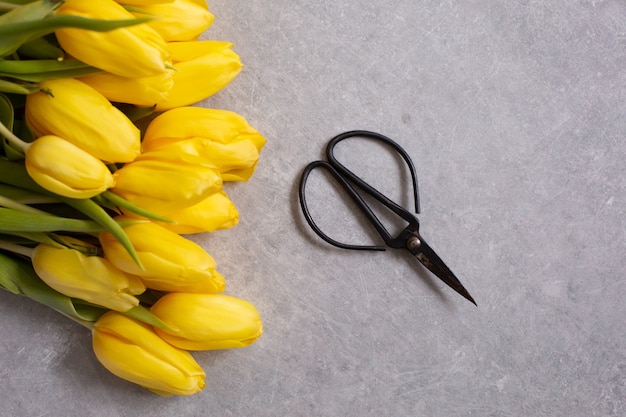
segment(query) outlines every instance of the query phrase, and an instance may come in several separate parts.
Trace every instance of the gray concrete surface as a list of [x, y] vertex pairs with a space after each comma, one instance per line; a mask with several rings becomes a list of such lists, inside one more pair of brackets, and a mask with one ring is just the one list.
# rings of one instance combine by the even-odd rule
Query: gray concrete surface
[[[195, 354], [208, 373], [206, 391], [190, 398], [161, 398], [110, 375], [93, 358], [87, 331], [52, 312], [9, 294], [0, 294], [0, 416], [29, 416], [626, 416], [626, 271], [626, 4], [622, 0], [520, 1], [384, 0], [371, 2], [279, 0], [270, 2], [213, 0], [210, 4], [217, 20], [204, 37], [233, 41], [247, 68], [229, 88], [202, 105], [239, 111], [269, 139], [252, 181], [227, 187], [239, 208], [242, 222], [234, 229], [196, 237], [213, 255], [228, 281], [228, 293], [254, 302], [263, 315], [266, 332], [256, 345], [242, 350]], [[381, 132], [400, 142], [415, 160], [421, 185], [423, 234], [476, 297], [477, 309], [416, 266], [406, 254], [343, 251], [324, 244], [308, 230], [298, 207], [296, 181], [306, 163], [322, 156], [323, 145], [335, 134], [355, 128]], [[319, 220], [339, 238], [360, 242], [373, 237], [349, 217], [350, 206], [334, 196], [334, 189], [318, 174], [309, 194]], [[352, 154], [371, 180], [406, 202], [392, 159], [360, 148]]]

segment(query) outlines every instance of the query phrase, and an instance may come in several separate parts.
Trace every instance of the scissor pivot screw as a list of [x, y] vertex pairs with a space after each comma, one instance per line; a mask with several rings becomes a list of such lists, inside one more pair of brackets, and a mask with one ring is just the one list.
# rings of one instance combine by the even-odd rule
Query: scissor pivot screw
[[407, 248], [413, 250], [411, 249], [416, 249], [420, 247], [421, 243], [420, 239], [414, 236], [412, 237], [410, 237], [407, 241]]

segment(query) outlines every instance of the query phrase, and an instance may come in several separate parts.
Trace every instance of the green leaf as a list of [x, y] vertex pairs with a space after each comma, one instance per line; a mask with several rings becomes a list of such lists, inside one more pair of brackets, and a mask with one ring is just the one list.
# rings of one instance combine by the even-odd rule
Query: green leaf
[[37, 73], [21, 74], [13, 74], [0, 72], [0, 77], [10, 77], [19, 80], [29, 82], [39, 82], [53, 79], [66, 78], [76, 78], [100, 72], [103, 70], [92, 67], [84, 67], [75, 69], [56, 71], [50, 71]]
[[38, 85], [33, 83], [27, 82], [14, 82], [2, 79], [0, 79], [0, 92], [8, 93], [21, 94], [30, 94], [39, 91], [40, 89]]
[[138, 206], [115, 194], [108, 191], [104, 191], [100, 196], [117, 207], [120, 207], [134, 213], [147, 218], [158, 221], [170, 223], [173, 223], [174, 221], [165, 217], [155, 214]]
[[45, 214], [30, 213], [8, 208], [0, 207], [0, 231], [5, 232], [48, 232], [59, 231], [89, 233], [94, 233], [103, 231], [103, 227], [95, 221], [58, 217]]
[[0, 59], [0, 77], [8, 77], [20, 80], [34, 82], [38, 82], [50, 79], [78, 77], [103, 71], [95, 68], [75, 59], [59, 60], [54, 59], [50, 60], [39, 59], [33, 60], [4, 60]]
[[103, 208], [93, 201], [89, 199], [84, 199], [82, 200], [59, 197], [60, 200], [80, 211], [85, 214], [99, 224], [106, 230], [114, 236], [127, 251], [133, 260], [141, 267], [141, 262], [130, 240], [124, 231], [122, 225], [113, 219]]
[[25, 43], [49, 34], [60, 28], [75, 28], [103, 32], [147, 22], [152, 18], [122, 19], [124, 20], [102, 20], [70, 15], [63, 15], [59, 16], [50, 16], [33, 20], [19, 21], [14, 23], [0, 24], [0, 56], [9, 56]]
[[57, 239], [53, 238], [53, 234], [41, 232], [16, 232], [11, 234], [24, 240], [21, 241], [26, 240], [29, 244], [38, 243], [42, 243], [59, 248], [63, 248], [68, 247], [60, 243]]
[[61, 1], [49, 0], [41, 0], [35, 1], [28, 2], [21, 7], [13, 8], [6, 13], [0, 16], [0, 25], [4, 26], [4, 25], [28, 21], [40, 20], [47, 16], [60, 6]]
[[49, 307], [75, 320], [87, 325], [94, 322], [103, 314], [108, 310], [95, 306], [80, 300], [73, 299], [56, 291], [45, 284], [37, 275], [32, 267], [32, 264], [20, 257], [8, 255], [0, 251], [0, 287], [18, 295], [22, 295]]
[[88, 65], [76, 59], [66, 59], [61, 61], [54, 59], [21, 60], [12, 60], [2, 59], [0, 62], [0, 72], [4, 72], [18, 74], [24, 74], [64, 70], [88, 67]]
[[[0, 94], [0, 122], [6, 126], [8, 130], [13, 130], [14, 115], [14, 111], [13, 106], [9, 98], [3, 94]], [[0, 137], [5, 138], [1, 134]]]
[[29, 176], [23, 163], [21, 163], [0, 159], [0, 181], [18, 187], [33, 191], [43, 195], [51, 196], [83, 213], [93, 220], [113, 235], [128, 252], [134, 261], [141, 266], [141, 263], [130, 240], [124, 231], [122, 226], [111, 217], [103, 208], [93, 201], [89, 199], [72, 199], [60, 196], [47, 191], [41, 187]]
[[0, 94], [0, 120], [8, 129], [12, 129], [13, 125], [14, 117], [14, 111], [13, 106], [9, 98], [3, 94]]
[[[0, 122], [10, 130], [13, 131], [14, 127], [15, 111], [12, 103], [10, 99], [5, 95], [0, 93]], [[4, 136], [0, 135], [0, 138], [2, 138], [4, 151], [8, 158], [12, 159], [17, 157], [22, 154], [10, 145]]]
[[143, 306], [139, 305], [122, 313], [125, 315], [153, 326], [166, 330], [174, 330], [156, 316], [150, 312], [150, 310]]
[[13, 258], [8, 256], [1, 252], [0, 253], [0, 286], [6, 290], [15, 294], [22, 295], [23, 293], [19, 285], [14, 281], [20, 278], [18, 277], [24, 273], [21, 269], [20, 265], [15, 262]]
[[3, 207], [24, 212], [29, 213], [41, 214], [46, 215], [50, 214], [15, 200], [3, 195], [0, 195], [0, 207]]
[[13, 186], [6, 184], [0, 183], [0, 195], [5, 197], [19, 202], [23, 204], [39, 204], [54, 203], [58, 201], [48, 196], [43, 195], [26, 189]]
[[32, 3], [36, 0], [4, 0], [0, 3], [4, 3], [8, 5], [24, 5], [30, 3]]
[[45, 37], [36, 38], [21, 45], [17, 51], [19, 55], [37, 59], [62, 59], [66, 53], [56, 44]]

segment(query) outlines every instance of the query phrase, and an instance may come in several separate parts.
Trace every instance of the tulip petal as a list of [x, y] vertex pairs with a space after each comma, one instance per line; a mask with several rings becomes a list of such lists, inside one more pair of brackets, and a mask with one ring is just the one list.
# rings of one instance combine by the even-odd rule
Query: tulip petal
[[165, 228], [179, 234], [190, 234], [215, 231], [230, 228], [236, 226], [239, 221], [239, 214], [234, 204], [228, 197], [225, 192], [221, 191], [211, 195], [197, 204], [177, 210], [164, 212], [163, 215], [173, 221], [169, 223], [157, 223]]
[[150, 311], [174, 329], [155, 329], [164, 340], [177, 347], [190, 350], [208, 350], [238, 348], [248, 346], [258, 339], [263, 333], [263, 327], [259, 313], [251, 303], [238, 298], [221, 294], [188, 294], [180, 292], [166, 294], [153, 305]]
[[29, 175], [42, 187], [52, 192], [68, 198], [80, 199], [89, 198], [101, 193], [115, 184], [114, 179], [106, 165], [87, 152], [79, 148], [58, 136], [48, 135], [39, 138], [30, 145], [26, 153], [25, 165]]
[[167, 161], [151, 159], [149, 154], [144, 154], [114, 173], [116, 185], [110, 190], [138, 206], [157, 213], [162, 212], [167, 209], [174, 209], [195, 204], [221, 189], [222, 180], [218, 172], [211, 168], [198, 165], [184, 164], [173, 161]]
[[116, 268], [106, 259], [96, 256], [87, 256], [74, 249], [60, 248], [44, 244], [40, 244], [35, 248], [32, 259], [33, 267], [41, 279], [54, 289], [68, 296], [80, 299], [111, 309], [119, 311], [126, 311], [138, 305], [139, 301], [130, 292], [130, 285], [127, 275]]
[[205, 387], [205, 381], [206, 374], [189, 353], [168, 344], [155, 333], [150, 326], [115, 312], [110, 312], [101, 317], [94, 325], [92, 336], [92, 343], [95, 355], [104, 367], [117, 376], [140, 385], [153, 391], [167, 395], [191, 395], [200, 391]]
[[127, 117], [96, 90], [88, 85], [75, 79], [57, 79], [43, 82], [39, 85], [52, 93], [37, 92], [27, 96], [25, 114], [28, 125], [38, 136], [55, 135], [63, 138], [97, 158], [107, 162], [128, 162], [134, 160], [140, 153], [140, 131]]
[[141, 18], [143, 12], [161, 17], [148, 23], [148, 25], [156, 31], [168, 42], [175, 41], [191, 41], [197, 39], [201, 33], [205, 31], [214, 21], [214, 17], [208, 10], [206, 2], [197, 2], [190, 0], [176, 0], [171, 2], [151, 4], [142, 6], [140, 12], [133, 14]]
[[210, 293], [223, 291], [225, 287], [225, 280], [215, 269], [216, 265], [215, 260], [201, 247], [190, 240], [183, 237], [152, 222], [147, 221], [126, 226], [124, 230], [131, 241], [141, 262], [141, 266], [137, 265], [113, 236], [108, 233], [102, 233], [99, 238], [106, 258], [110, 260], [115, 266], [127, 273], [139, 276], [148, 288], [165, 291], [205, 292]]
[[[141, 24], [108, 32], [96, 32], [88, 30], [65, 28], [58, 29], [55, 33], [57, 38], [63, 49], [78, 59], [90, 65], [121, 76], [133, 78], [153, 75], [165, 72], [169, 63], [169, 53], [166, 43], [158, 33], [145, 24]], [[111, 0], [91, 0], [87, 2], [80, 0], [66, 0], [56, 13], [59, 16], [70, 15], [97, 18], [106, 20], [123, 19], [130, 19], [134, 17], [120, 5]]]
[[[166, 98], [157, 103], [156, 111], [163, 111], [199, 102], [223, 89], [237, 76], [243, 67], [239, 56], [231, 49], [233, 45], [227, 42], [211, 41], [198, 41], [196, 42], [174, 42], [169, 45], [177, 72], [173, 74], [174, 84]], [[177, 60], [173, 57], [181, 59]]]

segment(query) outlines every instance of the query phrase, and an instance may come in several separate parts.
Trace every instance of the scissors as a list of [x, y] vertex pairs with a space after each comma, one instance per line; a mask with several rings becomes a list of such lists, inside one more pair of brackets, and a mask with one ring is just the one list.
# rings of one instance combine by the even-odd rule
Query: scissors
[[[361, 130], [355, 130], [342, 133], [331, 139], [326, 148], [327, 161], [320, 160], [309, 163], [303, 171], [299, 185], [299, 194], [300, 204], [307, 223], [318, 236], [328, 243], [340, 248], [354, 250], [368, 250], [383, 251], [387, 249], [383, 246], [359, 245], [341, 243], [331, 238], [322, 231], [313, 220], [307, 205], [305, 195], [306, 184], [310, 173], [315, 169], [322, 168], [328, 171], [339, 183], [368, 219], [389, 248], [407, 250], [429, 270], [451, 288], [475, 305], [476, 302], [454, 274], [422, 237], [419, 232], [419, 221], [413, 213], [397, 204], [367, 183], [339, 162], [334, 155], [334, 148], [340, 142], [348, 138], [367, 138], [379, 141], [392, 147], [402, 158], [408, 166], [411, 176], [415, 206], [415, 212], [419, 214], [420, 210], [418, 183], [413, 162], [405, 150], [398, 144], [389, 138], [379, 133]], [[365, 201], [357, 189], [373, 198], [409, 224], [396, 236], [392, 236]]]

